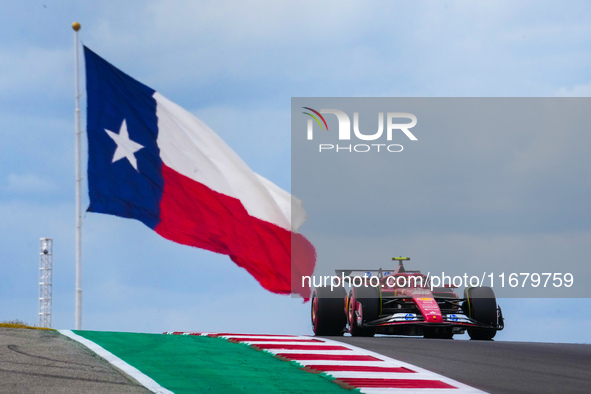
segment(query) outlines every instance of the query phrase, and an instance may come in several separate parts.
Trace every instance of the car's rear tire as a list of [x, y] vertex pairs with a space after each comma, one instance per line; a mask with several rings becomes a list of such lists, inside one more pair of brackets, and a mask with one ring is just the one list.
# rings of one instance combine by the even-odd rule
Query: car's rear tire
[[344, 308], [344, 301], [347, 293], [343, 287], [337, 287], [332, 290], [328, 287], [321, 287], [315, 289], [312, 296], [311, 315], [312, 325], [315, 335], [330, 336], [339, 336], [343, 335], [346, 324], [346, 316]]
[[356, 313], [357, 302], [362, 305], [362, 313], [363, 323], [375, 320], [379, 317], [380, 307], [380, 293], [378, 288], [371, 286], [363, 286], [359, 287], [354, 287], [351, 289], [348, 301], [347, 315], [351, 336], [358, 336], [371, 337], [375, 335], [376, 331], [376, 327], [360, 327], [357, 322]]
[[[468, 316], [481, 323], [495, 327], [498, 325], [498, 318], [496, 298], [491, 287], [471, 287], [466, 289], [464, 295], [467, 301], [463, 306], [465, 312]], [[468, 333], [471, 339], [476, 340], [491, 340], [496, 334], [497, 330], [493, 328], [468, 328]]]

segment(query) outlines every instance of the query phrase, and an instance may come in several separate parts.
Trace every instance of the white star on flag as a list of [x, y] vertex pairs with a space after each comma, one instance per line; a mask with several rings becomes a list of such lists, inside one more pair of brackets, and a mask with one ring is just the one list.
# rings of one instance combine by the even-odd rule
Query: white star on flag
[[143, 148], [143, 146], [131, 140], [129, 137], [125, 119], [124, 119], [121, 126], [120, 130], [118, 134], [106, 129], [105, 130], [107, 133], [113, 140], [116, 143], [117, 147], [114, 154], [112, 162], [113, 163], [123, 158], [126, 157], [135, 170], [139, 172], [137, 165], [137, 160], [134, 154], [138, 151]]

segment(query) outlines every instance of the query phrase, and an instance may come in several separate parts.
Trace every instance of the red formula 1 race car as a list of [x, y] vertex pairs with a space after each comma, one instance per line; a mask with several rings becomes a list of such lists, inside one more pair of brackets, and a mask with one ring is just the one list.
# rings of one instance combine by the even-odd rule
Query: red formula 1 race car
[[[410, 259], [406, 257], [395, 257], [399, 264], [394, 271], [380, 270], [336, 270], [342, 286], [334, 287], [328, 286], [316, 288], [313, 293], [311, 314], [313, 329], [316, 335], [342, 335], [347, 331], [353, 336], [372, 336], [378, 334], [422, 336], [430, 338], [452, 338], [454, 334], [462, 334], [467, 330], [471, 339], [484, 340], [491, 340], [498, 330], [503, 330], [504, 324], [501, 309], [497, 304], [493, 290], [489, 287], [470, 287], [465, 290], [462, 299], [454, 291], [454, 287], [435, 287], [431, 289], [429, 278], [418, 271], [407, 271], [402, 262]], [[345, 286], [351, 288], [347, 293]]]

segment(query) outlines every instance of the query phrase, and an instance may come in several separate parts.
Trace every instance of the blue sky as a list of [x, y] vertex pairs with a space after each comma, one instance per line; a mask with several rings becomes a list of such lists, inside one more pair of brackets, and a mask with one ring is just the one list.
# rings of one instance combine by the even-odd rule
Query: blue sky
[[[433, 2], [309, 2], [149, 1], [48, 1], [2, 2], [0, 17], [0, 124], [3, 132], [0, 147], [0, 320], [20, 319], [33, 323], [37, 318], [38, 241], [40, 237], [54, 237], [54, 328], [72, 328], [74, 323], [74, 228], [73, 39], [71, 22], [82, 23], [81, 40], [90, 48], [126, 72], [196, 114], [213, 128], [253, 169], [284, 188], [290, 190], [290, 97], [362, 96], [377, 97], [433, 96], [502, 97], [589, 96], [591, 92], [591, 15], [591, 4], [580, 0], [565, 4], [557, 1]], [[155, 332], [170, 330], [246, 331], [310, 334], [309, 306], [296, 299], [269, 294], [226, 257], [167, 242], [138, 222], [89, 213], [84, 216], [84, 325], [85, 329]], [[590, 342], [589, 300], [502, 300], [508, 328], [498, 336], [502, 340], [526, 340]], [[589, 225], [572, 230], [577, 237], [590, 234]]]

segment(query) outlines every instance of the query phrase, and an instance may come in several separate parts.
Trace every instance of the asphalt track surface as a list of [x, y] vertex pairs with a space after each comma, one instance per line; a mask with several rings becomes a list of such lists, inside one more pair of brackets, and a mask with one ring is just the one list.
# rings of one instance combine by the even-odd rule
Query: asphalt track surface
[[411, 337], [385, 337], [365, 338], [364, 337], [325, 337], [370, 350], [432, 371], [490, 393], [591, 393], [591, 345], [585, 344], [532, 343], [520, 342], [472, 341], [415, 338]]
[[104, 360], [83, 346], [54, 331], [23, 329], [0, 328], [0, 393], [118, 393], [150, 393], [145, 388], [121, 373]]

